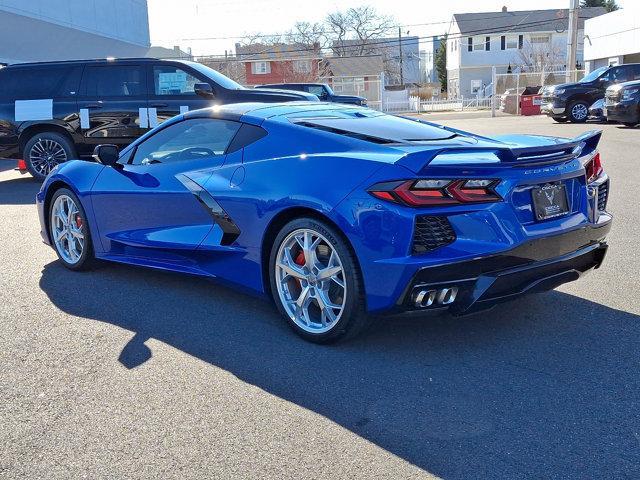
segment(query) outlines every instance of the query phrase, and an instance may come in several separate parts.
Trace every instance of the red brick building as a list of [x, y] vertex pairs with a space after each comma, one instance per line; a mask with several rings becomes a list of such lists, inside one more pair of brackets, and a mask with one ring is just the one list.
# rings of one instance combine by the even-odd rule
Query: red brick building
[[246, 85], [257, 85], [269, 83], [304, 82], [315, 82], [321, 73], [319, 69], [321, 57], [319, 45], [295, 44], [284, 44], [268, 45], [256, 44], [244, 46], [236, 43], [236, 58], [244, 64], [245, 71]]

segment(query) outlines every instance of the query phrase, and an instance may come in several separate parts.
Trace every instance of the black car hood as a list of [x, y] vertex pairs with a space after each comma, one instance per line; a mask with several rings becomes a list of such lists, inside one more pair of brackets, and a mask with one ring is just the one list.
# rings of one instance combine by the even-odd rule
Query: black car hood
[[631, 80], [633, 81], [624, 82], [617, 84], [619, 85], [621, 89], [627, 87], [635, 87], [640, 86], [640, 80]]
[[358, 96], [342, 95], [335, 95], [335, 94], [331, 97], [335, 100], [350, 101], [364, 101], [367, 100], [363, 97]]

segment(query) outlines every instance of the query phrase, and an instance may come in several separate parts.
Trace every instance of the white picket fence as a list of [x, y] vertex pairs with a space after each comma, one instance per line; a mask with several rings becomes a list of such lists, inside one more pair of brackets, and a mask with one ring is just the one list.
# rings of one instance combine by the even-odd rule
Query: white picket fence
[[458, 98], [421, 100], [418, 96], [410, 96], [406, 101], [383, 101], [381, 106], [383, 111], [391, 113], [416, 112], [455, 111], [474, 110], [491, 109], [491, 98], [476, 98], [478, 97], [466, 98], [462, 97]]

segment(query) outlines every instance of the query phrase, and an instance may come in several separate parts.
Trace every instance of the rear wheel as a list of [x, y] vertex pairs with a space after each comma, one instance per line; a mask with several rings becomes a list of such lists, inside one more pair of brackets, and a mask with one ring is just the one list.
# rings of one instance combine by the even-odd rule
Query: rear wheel
[[588, 115], [588, 104], [583, 101], [575, 101], [570, 104], [568, 109], [569, 115], [569, 120], [573, 123], [583, 123], [587, 121]]
[[70, 140], [63, 135], [55, 132], [42, 132], [34, 135], [26, 142], [23, 155], [28, 170], [32, 176], [38, 180], [42, 181], [55, 166], [70, 159], [76, 158], [75, 148]]
[[624, 122], [624, 125], [627, 127], [632, 128], [636, 126], [638, 124], [635, 122]]
[[369, 325], [364, 306], [364, 292], [360, 272], [354, 255], [340, 233], [326, 223], [310, 218], [302, 218], [290, 222], [284, 226], [275, 239], [270, 256], [269, 269], [271, 291], [278, 310], [287, 320], [290, 326], [302, 337], [315, 343], [327, 343], [355, 335]]
[[86, 214], [77, 196], [71, 191], [65, 188], [61, 188], [55, 192], [50, 202], [49, 217], [50, 238], [57, 254], [64, 266], [72, 270], [83, 270], [90, 267], [94, 259], [92, 244]]

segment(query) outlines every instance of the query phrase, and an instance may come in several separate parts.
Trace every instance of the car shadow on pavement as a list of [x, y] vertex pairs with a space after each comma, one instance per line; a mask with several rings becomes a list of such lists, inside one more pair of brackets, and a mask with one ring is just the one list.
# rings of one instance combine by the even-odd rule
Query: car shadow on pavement
[[640, 375], [640, 317], [558, 291], [526, 298], [475, 316], [456, 318], [447, 315], [421, 318], [391, 317], [378, 321], [369, 332], [350, 342], [328, 347], [304, 342], [292, 333], [270, 304], [197, 278], [109, 264], [94, 272], [76, 273], [65, 270], [58, 262], [52, 262], [43, 269], [40, 286], [53, 303], [65, 312], [85, 319], [105, 322], [135, 332], [133, 339], [112, 357], [131, 369], [153, 358], [144, 341], [154, 338], [225, 370], [271, 394], [318, 413], [392, 453], [444, 479], [493, 478], [638, 478], [640, 474], [639, 433]]
[[18, 205], [35, 204], [35, 197], [40, 188], [41, 184], [28, 175], [17, 178], [13, 178], [6, 180], [0, 180], [0, 205]]

